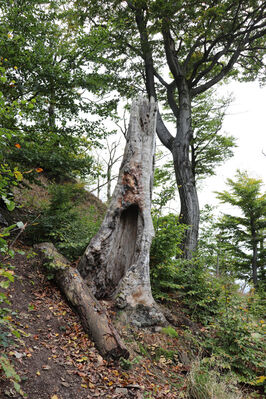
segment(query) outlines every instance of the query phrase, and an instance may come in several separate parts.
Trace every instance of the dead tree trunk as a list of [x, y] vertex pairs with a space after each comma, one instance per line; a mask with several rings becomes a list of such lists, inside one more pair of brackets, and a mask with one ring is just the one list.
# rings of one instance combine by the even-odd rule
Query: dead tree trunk
[[94, 341], [97, 348], [103, 357], [107, 357], [118, 358], [122, 357], [129, 358], [129, 353], [122, 342], [119, 336], [108, 317], [105, 310], [93, 295], [76, 269], [72, 268], [66, 258], [58, 252], [52, 243], [43, 243], [35, 246], [41, 253], [43, 262], [46, 263], [48, 268], [53, 271], [55, 279], [61, 290], [79, 315], [84, 329]]
[[96, 298], [114, 299], [118, 307], [125, 309], [129, 320], [139, 326], [145, 326], [165, 323], [165, 318], [152, 297], [149, 270], [149, 251], [154, 232], [151, 215], [151, 197], [153, 177], [153, 168], [155, 145], [155, 135], [157, 106], [155, 102], [141, 98], [134, 101], [132, 105], [130, 122], [127, 137], [127, 141], [117, 183], [105, 218], [99, 231], [91, 241], [80, 261], [78, 268], [82, 276], [91, 288]]

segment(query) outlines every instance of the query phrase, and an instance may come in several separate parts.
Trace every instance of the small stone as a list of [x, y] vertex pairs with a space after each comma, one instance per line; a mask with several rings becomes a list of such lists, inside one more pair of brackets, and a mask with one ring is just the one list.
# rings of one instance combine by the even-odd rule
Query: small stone
[[153, 331], [157, 333], [161, 332], [162, 328], [161, 326], [154, 326], [153, 329]]
[[121, 394], [126, 395], [128, 393], [128, 389], [126, 388], [116, 388], [115, 390], [115, 394]]
[[44, 365], [41, 367], [45, 370], [49, 370], [52, 368], [48, 365]]
[[21, 353], [20, 353], [16, 351], [14, 351], [14, 356], [18, 359], [22, 358], [22, 357], [26, 355]]
[[98, 365], [102, 365], [103, 363], [103, 359], [101, 355], [97, 355], [97, 361]]
[[142, 389], [145, 388], [137, 384], [129, 384], [125, 387], [135, 389]]

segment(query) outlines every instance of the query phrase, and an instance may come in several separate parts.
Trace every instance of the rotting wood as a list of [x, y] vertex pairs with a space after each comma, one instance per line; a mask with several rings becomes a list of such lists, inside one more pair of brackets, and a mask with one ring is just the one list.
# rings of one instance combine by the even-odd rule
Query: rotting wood
[[82, 276], [90, 287], [97, 299], [113, 299], [118, 307], [122, 309], [127, 316], [127, 321], [132, 322], [138, 326], [146, 326], [160, 324], [167, 322], [152, 296], [150, 283], [149, 266], [149, 255], [151, 243], [154, 233], [151, 215], [151, 198], [153, 179], [156, 119], [157, 106], [152, 98], [150, 102], [146, 99], [141, 97], [133, 101], [126, 145], [119, 173], [117, 184], [104, 220], [99, 231], [91, 241], [81, 259], [78, 268]]
[[35, 247], [41, 255], [42, 263], [50, 266], [54, 273], [55, 280], [63, 293], [79, 315], [84, 329], [94, 341], [97, 348], [103, 357], [108, 358], [129, 358], [129, 353], [113, 325], [105, 310], [91, 292], [89, 288], [84, 281], [77, 270], [72, 267], [67, 259], [61, 254], [57, 250], [52, 243], [42, 243], [35, 246]]

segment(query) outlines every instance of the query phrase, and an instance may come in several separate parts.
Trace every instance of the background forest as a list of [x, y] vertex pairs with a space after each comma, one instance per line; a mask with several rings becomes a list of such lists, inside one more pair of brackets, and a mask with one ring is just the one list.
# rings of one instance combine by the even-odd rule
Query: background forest
[[[30, 247], [37, 242], [51, 241], [71, 262], [77, 262], [91, 239], [99, 229], [111, 196], [126, 136], [128, 112], [132, 98], [140, 94], [154, 97], [159, 103], [157, 124], [158, 142], [155, 164], [152, 214], [155, 232], [150, 255], [150, 272], [153, 295], [158, 302], [191, 322], [184, 327], [184, 338], [189, 348], [191, 361], [186, 376], [186, 388], [179, 397], [199, 399], [218, 398], [262, 397], [265, 381], [265, 343], [262, 336], [265, 331], [265, 252], [266, 198], [263, 180], [252, 177], [247, 170], [236, 170], [234, 178], [227, 179], [227, 190], [216, 192], [219, 202], [232, 206], [227, 214], [220, 214], [210, 203], [200, 210], [197, 195], [199, 185], [204, 186], [204, 179], [215, 174], [215, 168], [233, 157], [236, 138], [222, 132], [223, 121], [231, 99], [217, 96], [217, 85], [232, 79], [243, 81], [264, 80], [265, 34], [265, 4], [261, 1], [212, 2], [176, 1], [78, 1], [0, 0], [0, 228], [1, 274], [0, 346], [4, 348], [0, 360], [3, 375], [12, 381], [17, 392], [24, 395], [20, 378], [8, 356], [8, 350], [14, 339], [24, 339], [10, 317], [9, 289], [16, 278], [14, 270], [19, 241]], [[176, 330], [170, 326], [164, 334], [176, 338]], [[160, 353], [174, 362], [175, 351]], [[132, 359], [124, 362], [123, 367], [135, 367]], [[143, 346], [142, 357], [147, 355]]]

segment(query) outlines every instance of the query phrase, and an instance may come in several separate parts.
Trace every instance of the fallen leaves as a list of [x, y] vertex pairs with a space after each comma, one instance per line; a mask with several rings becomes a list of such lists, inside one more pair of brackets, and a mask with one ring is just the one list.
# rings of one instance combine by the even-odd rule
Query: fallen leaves
[[[126, 371], [119, 364], [106, 360], [99, 354], [94, 345], [84, 332], [76, 316], [63, 300], [58, 290], [35, 271], [33, 276], [32, 268], [28, 269], [24, 279], [22, 292], [25, 297], [26, 311], [22, 304], [19, 312], [19, 327], [26, 328], [30, 334], [25, 345], [10, 354], [23, 372], [26, 390], [30, 398], [34, 397], [30, 389], [37, 389], [50, 399], [63, 399], [67, 390], [71, 397], [88, 398], [120, 398], [128, 395], [137, 399], [142, 398], [144, 391], [152, 397], [170, 399], [177, 397], [173, 383], [180, 386], [178, 379], [184, 369], [174, 360], [168, 364], [168, 359], [164, 356], [158, 356], [157, 352], [160, 348], [162, 339], [159, 334], [152, 334], [140, 331], [134, 333], [133, 340], [135, 345], [141, 344], [143, 348], [147, 348], [147, 355], [143, 355], [136, 349], [132, 350], [136, 357], [130, 359], [130, 369]], [[170, 340], [164, 343], [166, 348], [175, 350], [177, 341]], [[122, 332], [128, 335], [128, 339], [132, 341], [132, 330]], [[30, 284], [30, 279], [35, 281], [35, 285]], [[33, 363], [36, 368], [32, 367]]]

